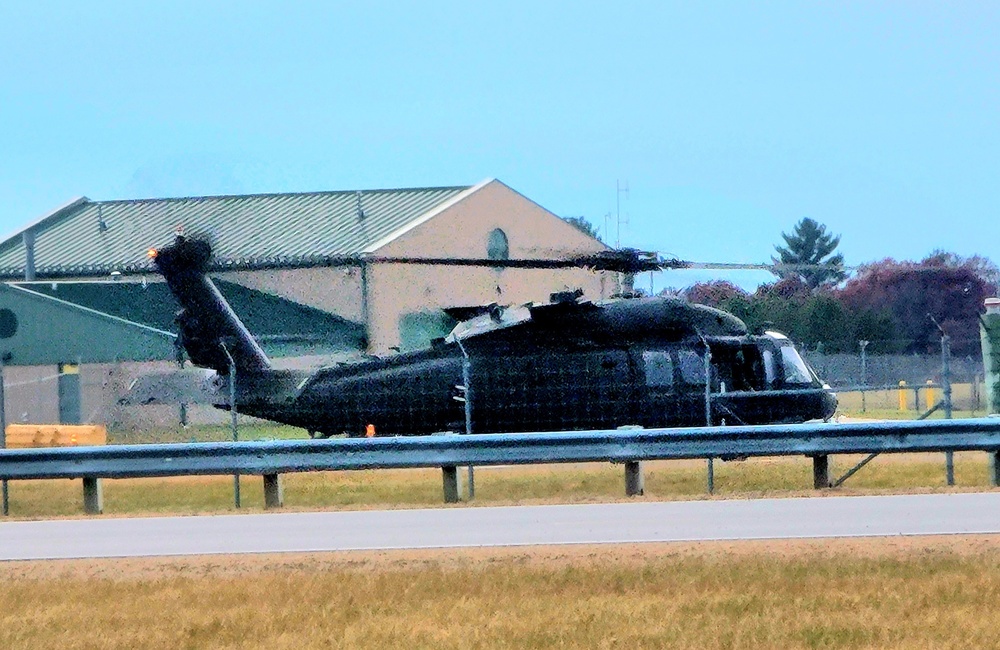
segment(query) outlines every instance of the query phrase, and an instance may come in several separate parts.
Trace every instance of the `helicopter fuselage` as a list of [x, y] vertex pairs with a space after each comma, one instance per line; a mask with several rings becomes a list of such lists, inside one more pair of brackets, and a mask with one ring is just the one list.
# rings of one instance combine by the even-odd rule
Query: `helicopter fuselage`
[[[382, 436], [466, 431], [466, 404], [468, 399], [470, 432], [483, 433], [603, 429], [631, 426], [650, 428], [730, 424], [760, 424], [830, 418], [837, 402], [799, 355], [790, 341], [777, 333], [693, 335], [681, 328], [645, 329], [637, 325], [638, 314], [622, 321], [629, 331], [589, 319], [569, 315], [555, 322], [524, 322], [486, 332], [473, 332], [468, 338], [443, 342], [429, 349], [322, 369], [307, 379], [293, 400], [279, 413], [272, 402], [257, 410], [251, 399], [240, 409], [301, 426], [318, 435], [362, 435], [371, 428]], [[637, 313], [656, 301], [635, 302]], [[627, 302], [617, 309], [629, 310]]]

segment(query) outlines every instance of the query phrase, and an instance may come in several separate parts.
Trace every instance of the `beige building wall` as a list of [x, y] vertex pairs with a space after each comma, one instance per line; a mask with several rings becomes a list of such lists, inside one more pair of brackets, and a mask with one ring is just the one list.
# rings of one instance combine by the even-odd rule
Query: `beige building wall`
[[212, 275], [222, 279], [335, 314], [348, 320], [359, 323], [363, 322], [362, 277], [361, 269], [354, 267], [336, 268], [311, 268], [231, 272]]
[[[615, 290], [615, 274], [578, 269], [495, 269], [480, 267], [400, 265], [385, 264], [371, 266], [368, 271], [369, 309], [373, 317], [369, 327], [370, 353], [383, 354], [400, 343], [399, 319], [406, 314], [432, 311], [444, 307], [469, 306], [488, 304], [520, 304], [532, 301], [546, 302], [552, 292], [581, 288], [588, 299], [598, 300], [609, 297]], [[436, 215], [373, 252], [375, 256], [406, 257], [486, 258], [489, 234], [497, 228], [507, 235], [510, 259], [564, 257], [606, 250], [604, 245], [498, 181], [492, 181]]]

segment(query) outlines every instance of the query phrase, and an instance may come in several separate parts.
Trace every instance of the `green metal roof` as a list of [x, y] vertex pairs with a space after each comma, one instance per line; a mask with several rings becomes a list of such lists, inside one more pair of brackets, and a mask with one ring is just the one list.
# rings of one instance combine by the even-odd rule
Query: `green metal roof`
[[175, 336], [168, 332], [87, 309], [73, 303], [54, 299], [9, 283], [0, 283], [0, 313], [3, 323], [0, 333], [0, 350], [8, 365], [47, 365], [59, 363], [104, 363], [129, 361], [172, 360], [175, 355]]
[[26, 260], [23, 232], [35, 233], [34, 254], [36, 277], [103, 276], [115, 271], [129, 273], [153, 271], [145, 251], [169, 243], [179, 226], [189, 235], [205, 235], [214, 243], [216, 268], [265, 268], [302, 266], [321, 263], [324, 258], [357, 255], [399, 233], [424, 216], [471, 189], [467, 186], [452, 187], [195, 197], [139, 200], [93, 201], [84, 198], [71, 203], [0, 243], [0, 278], [23, 278]]
[[[296, 356], [306, 354], [327, 354], [365, 349], [364, 326], [326, 312], [237, 284], [215, 279], [215, 284], [251, 333], [271, 356]], [[164, 332], [175, 333], [174, 317], [180, 308], [164, 282], [137, 283], [133, 282], [17, 282], [10, 285], [46, 297]]]

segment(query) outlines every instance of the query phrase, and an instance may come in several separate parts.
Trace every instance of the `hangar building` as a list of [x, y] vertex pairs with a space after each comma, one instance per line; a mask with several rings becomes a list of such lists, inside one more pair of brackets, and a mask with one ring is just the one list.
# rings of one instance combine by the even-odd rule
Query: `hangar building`
[[[448, 331], [454, 322], [442, 309], [546, 300], [552, 292], [581, 288], [588, 299], [606, 299], [618, 290], [618, 278], [612, 273], [573, 269], [544, 270], [392, 263], [389, 259], [510, 259], [563, 257], [606, 250], [604, 245], [495, 179], [468, 186], [100, 201], [78, 198], [0, 242], [0, 278], [6, 281], [0, 299], [24, 324], [8, 338], [0, 326], [0, 352], [7, 355], [7, 382], [30, 389], [7, 391], [8, 421], [97, 421], [112, 424], [129, 423], [113, 405], [129, 376], [144, 370], [121, 362], [168, 359], [176, 306], [147, 257], [148, 248], [169, 244], [177, 231], [209, 237], [214, 249], [213, 275], [236, 311], [278, 365], [314, 365], [338, 355], [381, 354], [420, 347]], [[57, 385], [45, 379], [57, 374], [55, 364], [73, 374], [79, 365], [83, 395], [75, 413], [60, 413]], [[42, 343], [58, 329], [58, 342]]]

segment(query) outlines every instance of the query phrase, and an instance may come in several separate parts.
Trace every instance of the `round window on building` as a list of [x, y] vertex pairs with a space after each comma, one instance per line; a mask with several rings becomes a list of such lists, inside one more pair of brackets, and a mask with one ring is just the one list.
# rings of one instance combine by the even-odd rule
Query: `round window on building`
[[487, 243], [487, 257], [491, 260], [505, 260], [509, 259], [509, 242], [507, 237], [503, 230], [497, 228], [490, 232]]

